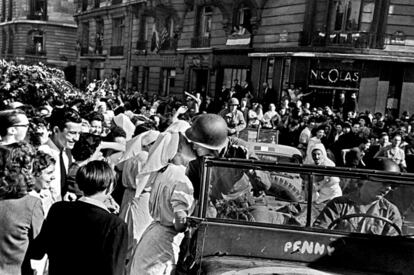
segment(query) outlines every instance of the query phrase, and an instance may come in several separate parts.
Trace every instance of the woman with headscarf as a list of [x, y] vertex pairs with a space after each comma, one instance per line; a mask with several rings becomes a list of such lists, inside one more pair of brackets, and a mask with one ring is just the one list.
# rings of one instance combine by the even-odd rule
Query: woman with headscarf
[[320, 126], [314, 129], [312, 129], [312, 132], [313, 136], [309, 139], [307, 147], [306, 154], [304, 161], [304, 164], [314, 164], [314, 162], [311, 153], [311, 148], [316, 144], [322, 143], [322, 139], [325, 135], [325, 127], [322, 125], [320, 125]]
[[148, 210], [149, 196], [150, 195], [149, 190], [144, 190], [147, 178], [147, 177], [142, 178], [138, 176], [142, 171], [142, 169], [148, 158], [148, 152], [151, 146], [156, 140], [158, 138], [159, 132], [154, 130], [149, 130], [135, 137], [127, 143], [126, 150], [120, 162], [117, 166], [118, 170], [122, 171], [122, 184], [125, 188], [122, 200], [119, 217], [127, 223], [128, 227], [128, 247], [127, 260], [131, 256], [133, 249], [141, 238], [142, 234], [152, 220]]
[[175, 132], [165, 132], [160, 134], [156, 142], [151, 148], [147, 162], [143, 169], [143, 175], [150, 174], [147, 184], [151, 189], [149, 204], [149, 208], [153, 221], [146, 230], [134, 251], [132, 258], [127, 269], [130, 274], [138, 274], [142, 275], [149, 274], [173, 274], [178, 259], [179, 247], [184, 236], [183, 232], [186, 228], [186, 217], [192, 213], [194, 205], [193, 187], [185, 172], [189, 162], [196, 158], [190, 144], [183, 134]]
[[[341, 188], [339, 184], [340, 180], [338, 177], [325, 176], [320, 179], [315, 177], [316, 182], [314, 182], [313, 189], [313, 201], [317, 204], [326, 202], [336, 197], [342, 196], [342, 192]], [[322, 166], [334, 167], [335, 163], [327, 157], [326, 149], [322, 143], [318, 143], [313, 145], [310, 149], [311, 155], [315, 165]]]

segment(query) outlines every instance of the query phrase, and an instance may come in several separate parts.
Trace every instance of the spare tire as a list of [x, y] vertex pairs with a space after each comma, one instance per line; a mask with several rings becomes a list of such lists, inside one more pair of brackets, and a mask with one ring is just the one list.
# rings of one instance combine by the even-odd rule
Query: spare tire
[[290, 202], [298, 202], [304, 200], [302, 188], [302, 180], [298, 175], [297, 177], [293, 174], [271, 172], [271, 185], [270, 189], [266, 193], [268, 195], [275, 196], [276, 199], [289, 201]]

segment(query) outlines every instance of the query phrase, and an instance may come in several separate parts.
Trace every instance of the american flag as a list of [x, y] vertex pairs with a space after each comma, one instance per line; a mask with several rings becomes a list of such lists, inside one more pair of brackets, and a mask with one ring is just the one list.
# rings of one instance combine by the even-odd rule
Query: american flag
[[163, 45], [168, 39], [169, 37], [169, 33], [166, 27], [164, 25], [162, 29], [162, 30], [159, 37], [160, 37], [158, 46], [158, 50], [160, 50], [160, 49]]

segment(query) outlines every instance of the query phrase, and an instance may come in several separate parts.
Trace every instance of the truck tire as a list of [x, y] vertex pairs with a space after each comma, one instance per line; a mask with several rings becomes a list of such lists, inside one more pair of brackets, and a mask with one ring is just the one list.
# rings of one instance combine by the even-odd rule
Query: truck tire
[[271, 173], [271, 186], [267, 193], [269, 195], [275, 196], [276, 199], [285, 200], [291, 202], [298, 202], [304, 200], [303, 196], [302, 187], [302, 181], [300, 177], [295, 177], [289, 174], [284, 175], [279, 173]]

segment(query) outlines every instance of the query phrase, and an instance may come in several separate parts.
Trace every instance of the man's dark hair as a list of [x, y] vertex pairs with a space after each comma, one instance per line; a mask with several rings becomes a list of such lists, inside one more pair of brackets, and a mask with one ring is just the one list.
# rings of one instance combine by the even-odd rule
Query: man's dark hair
[[63, 131], [66, 126], [66, 123], [72, 122], [75, 123], [80, 123], [82, 122], [81, 118], [79, 114], [76, 110], [69, 108], [55, 108], [52, 112], [52, 113], [49, 119], [50, 125], [50, 129], [52, 129], [53, 130], [56, 125], [60, 130], [61, 131]]
[[79, 138], [79, 140], [75, 143], [73, 148], [71, 151], [71, 153], [73, 157], [76, 161], [83, 161], [91, 157], [94, 153], [100, 144], [101, 143], [101, 139], [99, 136], [88, 133], [82, 133]]
[[88, 116], [88, 120], [90, 124], [93, 121], [99, 121], [104, 122], [104, 118], [103, 114], [102, 114], [98, 112], [95, 111], [91, 112]]
[[25, 115], [25, 112], [20, 109], [8, 109], [10, 110], [6, 110], [0, 111], [0, 136], [4, 136], [3, 137], [7, 135], [7, 129], [19, 122], [18, 118], [16, 117], [19, 115]]
[[76, 176], [76, 182], [78, 183], [79, 187], [84, 193], [85, 196], [90, 196], [108, 189], [110, 185], [114, 183], [115, 179], [114, 173], [108, 163], [103, 161], [95, 160], [97, 161], [92, 161], [81, 167], [79, 169]]
[[114, 142], [116, 137], [122, 137], [126, 138], [126, 133], [121, 127], [115, 126], [117, 127], [113, 127], [109, 133], [105, 138], [105, 141], [112, 142]]

